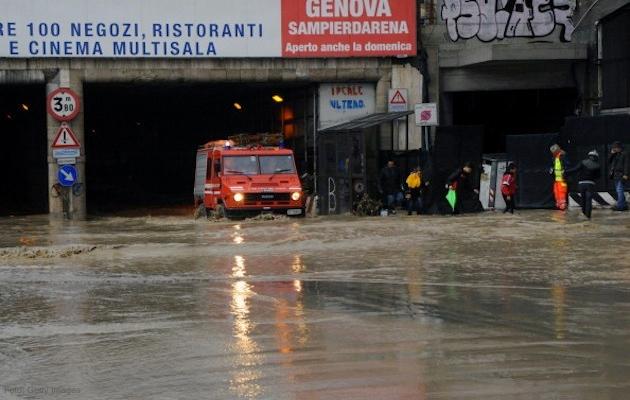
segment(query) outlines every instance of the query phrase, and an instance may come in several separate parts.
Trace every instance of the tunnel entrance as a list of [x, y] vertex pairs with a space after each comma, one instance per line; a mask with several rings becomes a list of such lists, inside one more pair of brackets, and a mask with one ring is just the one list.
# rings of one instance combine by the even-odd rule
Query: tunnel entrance
[[309, 154], [308, 136], [312, 135], [313, 113], [313, 89], [305, 85], [243, 84], [205, 84], [153, 83], [144, 85], [107, 83], [103, 84], [84, 84], [87, 203], [89, 214], [109, 213], [138, 208], [192, 206], [196, 148], [200, 145], [211, 140], [225, 139], [230, 135], [244, 133], [283, 133], [287, 147], [294, 149], [299, 172], [307, 170], [312, 158]]
[[0, 132], [2, 136], [2, 151], [0, 151], [0, 164], [4, 169], [4, 173], [0, 183], [0, 216], [47, 213], [48, 207], [47, 138], [45, 101], [46, 95], [45, 84], [33, 84], [31, 85], [0, 85]]
[[477, 92], [463, 92], [453, 93], [453, 107], [454, 125], [478, 125], [484, 127], [483, 153], [504, 153], [506, 149], [506, 135], [549, 133], [557, 133], [564, 124], [565, 118], [574, 114], [577, 103], [577, 93], [575, 89], [541, 89], [534, 90], [493, 91]]

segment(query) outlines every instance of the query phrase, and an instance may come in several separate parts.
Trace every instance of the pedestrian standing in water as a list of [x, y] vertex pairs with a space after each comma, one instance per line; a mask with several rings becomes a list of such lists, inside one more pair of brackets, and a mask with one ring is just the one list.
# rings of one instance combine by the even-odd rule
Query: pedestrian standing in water
[[617, 204], [613, 207], [613, 211], [628, 211], [628, 206], [625, 197], [625, 186], [629, 178], [630, 172], [630, 162], [628, 154], [623, 149], [623, 144], [617, 141], [612, 144], [611, 153], [609, 160], [610, 170], [609, 177], [614, 180], [615, 188], [617, 196]]
[[549, 171], [552, 176], [553, 174], [554, 182], [553, 191], [555, 200], [556, 208], [563, 211], [567, 209], [568, 199], [568, 187], [565, 178], [565, 173], [567, 165], [566, 158], [566, 154], [557, 143], [550, 147], [550, 151], [553, 156], [553, 164]]
[[450, 190], [454, 190], [456, 194], [454, 205], [452, 208], [452, 214], [458, 214], [464, 212], [474, 212], [481, 211], [482, 208], [478, 198], [479, 190], [473, 187], [473, 179], [472, 175], [473, 169], [473, 164], [467, 161], [462, 168], [456, 170], [448, 177], [447, 181], [446, 188]]
[[413, 211], [415, 210], [418, 216], [421, 213], [423, 204], [422, 203], [422, 191], [423, 181], [422, 172], [419, 167], [415, 167], [408, 176], [405, 183], [406, 185], [406, 193], [407, 207], [408, 215], [412, 215]]
[[401, 205], [403, 199], [402, 184], [402, 179], [401, 174], [394, 161], [390, 160], [387, 164], [387, 166], [382, 169], [379, 176], [378, 185], [378, 189], [383, 197], [384, 203], [389, 211], [394, 215], [396, 207]]
[[510, 163], [507, 168], [502, 178], [501, 187], [501, 192], [506, 205], [504, 212], [505, 213], [509, 212], [513, 215], [515, 208], [515, 197], [517, 189], [516, 177], [517, 169], [515, 163]]
[[591, 219], [592, 209], [592, 201], [595, 190], [596, 182], [601, 177], [601, 167], [599, 163], [599, 155], [596, 150], [592, 150], [588, 154], [587, 158], [583, 160], [576, 166], [566, 171], [567, 174], [577, 173], [579, 192], [580, 190], [582, 205], [582, 213], [589, 219]]

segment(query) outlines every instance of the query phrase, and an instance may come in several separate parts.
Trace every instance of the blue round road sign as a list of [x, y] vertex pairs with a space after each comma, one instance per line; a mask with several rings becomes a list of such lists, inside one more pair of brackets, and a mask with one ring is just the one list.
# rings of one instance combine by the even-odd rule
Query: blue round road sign
[[77, 182], [78, 174], [75, 166], [71, 165], [64, 165], [59, 168], [58, 173], [58, 181], [60, 185], [66, 187], [70, 187]]

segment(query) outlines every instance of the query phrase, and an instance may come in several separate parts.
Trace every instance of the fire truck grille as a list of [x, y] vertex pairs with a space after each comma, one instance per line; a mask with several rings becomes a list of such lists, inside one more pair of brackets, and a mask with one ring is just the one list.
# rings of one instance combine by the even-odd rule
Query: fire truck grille
[[273, 202], [288, 202], [290, 199], [290, 193], [245, 193], [245, 202], [250, 203], [261, 202], [269, 204], [273, 204]]

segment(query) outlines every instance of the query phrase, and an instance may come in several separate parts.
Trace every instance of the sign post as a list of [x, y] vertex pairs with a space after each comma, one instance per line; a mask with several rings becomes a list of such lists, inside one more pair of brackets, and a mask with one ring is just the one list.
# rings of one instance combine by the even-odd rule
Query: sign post
[[80, 157], [80, 143], [71, 128], [66, 123], [62, 123], [56, 135], [52, 145], [53, 154], [53, 158], [56, 158], [60, 165], [69, 164], [76, 164], [76, 158]]
[[[80, 193], [81, 185], [78, 181], [78, 171], [75, 165], [77, 157], [80, 157], [80, 143], [73, 131], [67, 123], [63, 122], [59, 128], [55, 137], [52, 143], [53, 158], [55, 158], [59, 166], [57, 172], [58, 189], [56, 189], [57, 197], [61, 197], [63, 210], [65, 218], [71, 218], [73, 204], [71, 199], [70, 192], [77, 197]], [[65, 115], [63, 110], [78, 109], [78, 102], [76, 97], [69, 96], [69, 98], [64, 94], [59, 95], [63, 100], [56, 101], [53, 95], [56, 91], [51, 93], [48, 104], [54, 103], [60, 102], [62, 110], [57, 116], [54, 108], [48, 110], [54, 118], [62, 117], [65, 118], [75, 118], [71, 113]], [[64, 105], [72, 105], [77, 107], [64, 107]]]
[[[396, 88], [392, 89], [389, 89], [388, 96], [388, 112], [401, 112], [408, 111], [409, 102], [408, 99], [408, 90], [405, 88]], [[408, 116], [394, 120], [392, 127], [395, 130], [392, 133], [392, 141], [394, 141], [394, 134], [399, 138], [397, 139], [399, 148], [404, 148], [405, 150], [409, 150], [409, 121]], [[403, 147], [402, 140], [403, 136], [405, 141], [404, 145]], [[404, 120], [404, 125], [401, 124]]]
[[415, 105], [415, 120], [417, 126], [438, 126], [439, 122], [438, 123], [437, 103], [421, 103]]
[[390, 89], [388, 97], [388, 112], [401, 112], [408, 111], [408, 104], [409, 106], [408, 97], [408, 89]]
[[429, 131], [431, 126], [438, 126], [439, 124], [437, 107], [437, 103], [419, 103], [421, 104], [416, 104], [414, 109], [415, 113], [415, 119], [416, 125], [422, 127], [423, 133], [423, 140], [427, 150], [429, 150], [429, 145], [430, 141], [429, 136]]

